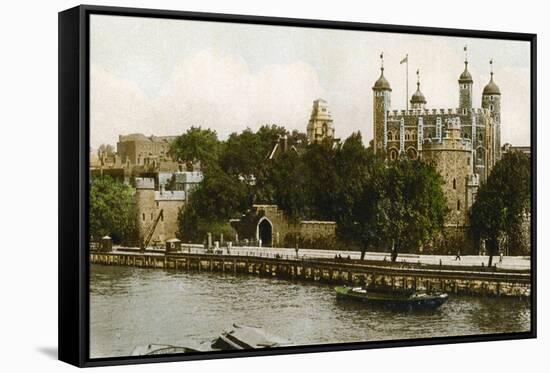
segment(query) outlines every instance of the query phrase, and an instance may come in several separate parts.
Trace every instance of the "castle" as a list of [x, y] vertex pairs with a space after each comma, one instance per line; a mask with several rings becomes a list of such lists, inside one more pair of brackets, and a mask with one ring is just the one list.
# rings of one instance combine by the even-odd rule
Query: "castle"
[[501, 131], [501, 91], [494, 81], [492, 68], [490, 81], [483, 89], [480, 108], [473, 108], [472, 101], [473, 79], [468, 69], [468, 61], [466, 57], [463, 70], [458, 79], [459, 98], [458, 107], [447, 109], [426, 109], [427, 100], [420, 88], [420, 80], [418, 71], [417, 89], [410, 99], [411, 108], [407, 110], [392, 110], [391, 101], [391, 87], [384, 75], [383, 56], [381, 56], [381, 73], [373, 88], [373, 124], [374, 152], [384, 152], [389, 162], [405, 156], [411, 159], [421, 159], [435, 167], [444, 180], [443, 190], [447, 201], [449, 212], [445, 221], [446, 226], [464, 226], [468, 224], [468, 210], [474, 201], [479, 185], [487, 179], [491, 169], [501, 157], [500, 135]]

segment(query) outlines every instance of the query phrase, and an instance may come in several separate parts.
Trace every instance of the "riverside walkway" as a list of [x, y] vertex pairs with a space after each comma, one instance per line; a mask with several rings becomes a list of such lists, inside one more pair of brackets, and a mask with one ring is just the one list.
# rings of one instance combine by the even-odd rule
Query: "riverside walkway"
[[[224, 254], [228, 254], [240, 256], [254, 256], [268, 258], [274, 258], [278, 256], [282, 258], [323, 259], [332, 259], [339, 255], [343, 258], [349, 258], [353, 260], [360, 260], [361, 256], [361, 252], [355, 251], [319, 250], [305, 249], [299, 249], [297, 254], [296, 249], [290, 248], [279, 248], [248, 246], [234, 246], [228, 251], [227, 247], [220, 247], [217, 253]], [[489, 256], [477, 255], [462, 255], [459, 260], [453, 255], [433, 255], [411, 254], [402, 253], [398, 257], [397, 262], [404, 263], [428, 265], [437, 265], [467, 268], [468, 267], [480, 267], [487, 266], [489, 262]], [[499, 256], [493, 256], [493, 265], [499, 270], [529, 271], [531, 268], [531, 258], [527, 256], [503, 256], [501, 261]], [[381, 252], [367, 252], [364, 258], [365, 261], [378, 261], [382, 262], [390, 260], [390, 254]], [[186, 252], [200, 254], [206, 251], [202, 245], [184, 245], [183, 251]]]
[[274, 277], [296, 280], [324, 282], [334, 284], [343, 284], [358, 285], [365, 283], [384, 284], [393, 288], [406, 288], [441, 291], [455, 294], [529, 296], [531, 280], [530, 271], [516, 269], [510, 270], [475, 266], [477, 262], [473, 261], [473, 265], [463, 264], [457, 267], [454, 260], [447, 265], [439, 264], [433, 265], [434, 258], [419, 264], [419, 260], [425, 258], [403, 255], [396, 264], [384, 259], [383, 254], [370, 253], [367, 260], [359, 261], [360, 253], [350, 252], [348, 260], [346, 252], [338, 252], [341, 258], [335, 258], [332, 252], [305, 250], [298, 250], [298, 256], [295, 249], [268, 249], [245, 247], [231, 248], [227, 253], [227, 248], [208, 251], [197, 245], [187, 245], [177, 252], [168, 253], [159, 249], [149, 249], [142, 252], [136, 248], [115, 248], [110, 252], [90, 251], [90, 263], [96, 264], [180, 270], [181, 271], [211, 271]]

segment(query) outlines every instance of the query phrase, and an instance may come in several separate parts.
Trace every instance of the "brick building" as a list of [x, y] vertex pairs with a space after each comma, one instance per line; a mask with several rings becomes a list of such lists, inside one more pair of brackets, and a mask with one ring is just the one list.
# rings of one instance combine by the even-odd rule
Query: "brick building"
[[130, 134], [128, 135], [119, 135], [119, 140], [117, 144], [117, 154], [122, 164], [126, 167], [137, 165], [150, 165], [155, 166], [162, 162], [171, 161], [169, 154], [170, 145], [173, 140], [175, 140], [176, 136], [155, 136], [153, 135], [148, 137], [142, 134]]

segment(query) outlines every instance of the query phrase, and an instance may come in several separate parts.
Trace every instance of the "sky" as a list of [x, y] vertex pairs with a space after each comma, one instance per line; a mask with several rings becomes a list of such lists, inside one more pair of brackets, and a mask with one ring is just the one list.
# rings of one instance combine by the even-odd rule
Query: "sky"
[[115, 145], [119, 134], [140, 133], [147, 135], [180, 135], [193, 125], [214, 129], [222, 140], [231, 133], [250, 128], [254, 130], [265, 124], [275, 124], [305, 132], [314, 99], [326, 99], [334, 121], [336, 137], [344, 139], [354, 132], [361, 131], [365, 145], [372, 139], [372, 87], [380, 74], [380, 53], [384, 53], [384, 74], [392, 86], [392, 109], [404, 109], [406, 101], [406, 65], [399, 63], [405, 55], [409, 56], [409, 98], [416, 88], [416, 70], [420, 71], [421, 89], [427, 100], [427, 108], [453, 108], [458, 106], [458, 78], [464, 69], [464, 45], [468, 46], [469, 70], [473, 77], [473, 107], [481, 107], [481, 92], [490, 79], [489, 60], [493, 59], [494, 77], [501, 90], [501, 144], [530, 145], [530, 54], [528, 42], [338, 30], [115, 16], [92, 15], [90, 42], [90, 128], [92, 149], [104, 143]]

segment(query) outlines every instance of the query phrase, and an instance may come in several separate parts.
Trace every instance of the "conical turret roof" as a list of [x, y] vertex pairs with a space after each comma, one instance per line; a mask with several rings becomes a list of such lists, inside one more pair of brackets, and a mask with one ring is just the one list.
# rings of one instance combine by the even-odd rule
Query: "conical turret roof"
[[384, 69], [382, 66], [381, 70], [381, 74], [379, 78], [375, 83], [373, 87], [373, 90], [386, 90], [391, 91], [391, 87], [389, 83], [385, 77], [384, 76]]
[[469, 62], [465, 61], [465, 68], [459, 78], [459, 83], [473, 83], [473, 80], [471, 75], [469, 71], [468, 70], [468, 63]]
[[483, 95], [500, 95], [501, 93], [499, 88], [496, 84], [493, 79], [493, 72], [491, 72], [491, 78], [489, 83], [484, 87], [483, 91]]

